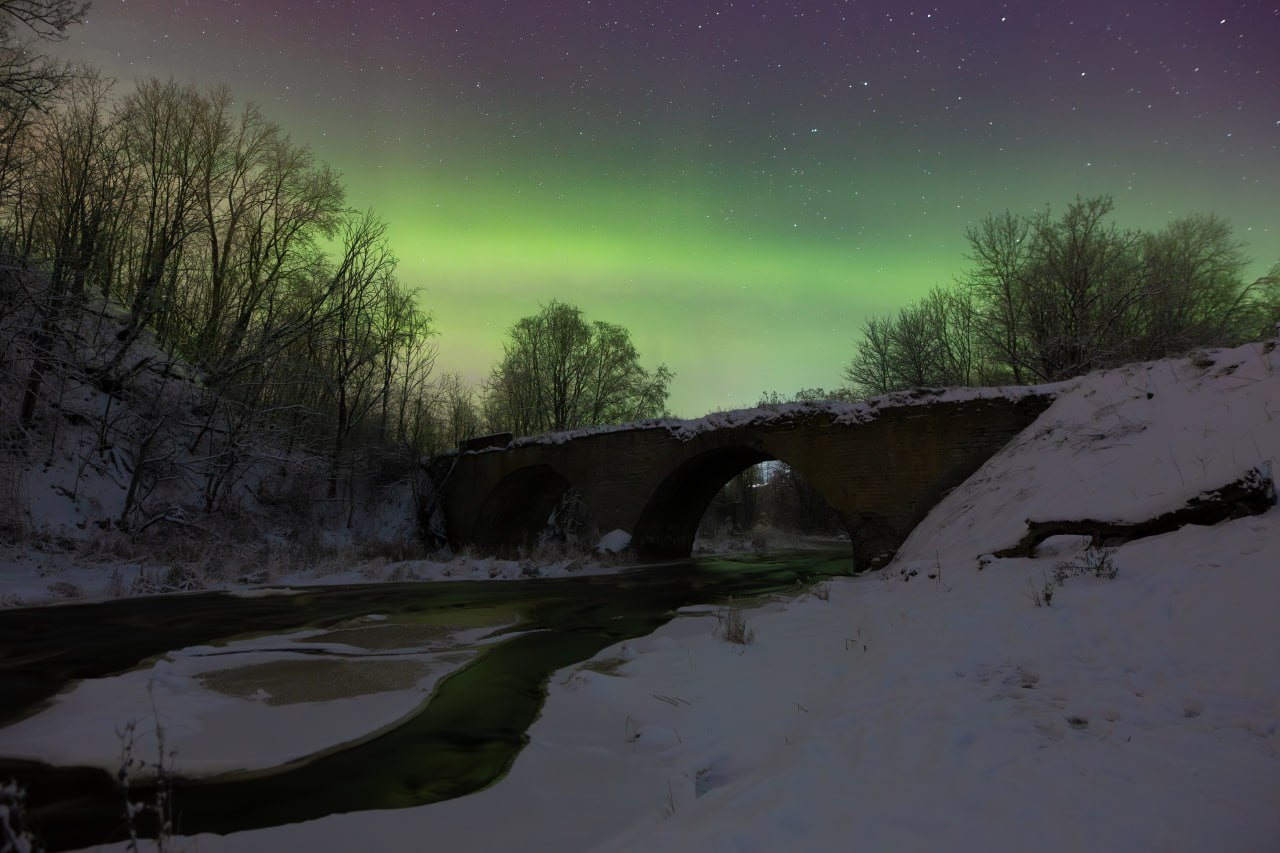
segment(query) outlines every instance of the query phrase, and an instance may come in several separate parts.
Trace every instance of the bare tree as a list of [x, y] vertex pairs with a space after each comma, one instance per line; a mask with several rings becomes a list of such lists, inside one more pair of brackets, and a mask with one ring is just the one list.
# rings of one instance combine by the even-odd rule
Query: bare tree
[[1114, 205], [1109, 196], [1074, 201], [1056, 221], [1047, 210], [1029, 220], [1033, 240], [1022, 281], [1032, 354], [1028, 362], [1038, 377], [1045, 380], [1063, 379], [1123, 360], [1137, 324], [1136, 309], [1148, 295], [1148, 284], [1141, 275], [1140, 234], [1105, 222]]
[[50, 283], [55, 294], [83, 295], [90, 270], [99, 264], [114, 220], [113, 211], [120, 206], [120, 176], [114, 171], [119, 166], [117, 125], [107, 103], [111, 84], [93, 75], [78, 79], [67, 86], [63, 104], [39, 124], [33, 142], [40, 154], [30, 169], [34, 195], [31, 220], [32, 242], [41, 258], [48, 264]]
[[1140, 333], [1134, 340], [1136, 358], [1152, 358], [1206, 343], [1233, 343], [1253, 332], [1245, 329], [1248, 303], [1242, 273], [1247, 264], [1242, 243], [1235, 240], [1227, 223], [1213, 215], [1191, 215], [1174, 220], [1160, 232], [1146, 236], [1143, 241], [1144, 274], [1149, 283], [1150, 296], [1141, 306]]
[[986, 217], [978, 228], [968, 231], [972, 269], [960, 279], [974, 306], [976, 339], [1017, 381], [1058, 379], [1128, 360], [1164, 355], [1208, 342], [1229, 342], [1241, 320], [1243, 286], [1239, 276], [1245, 260], [1226, 223], [1212, 216], [1185, 216], [1154, 235], [1119, 228], [1107, 221], [1115, 206], [1109, 196], [1074, 200], [1057, 219], [1047, 210], [1026, 218], [1006, 213]]
[[20, 209], [29, 168], [35, 160], [35, 153], [30, 137], [31, 129], [39, 112], [36, 107], [25, 102], [13, 108], [0, 109], [0, 213], [3, 217], [4, 234], [12, 248], [22, 248], [20, 234], [23, 218], [15, 213]]
[[389, 443], [419, 449], [423, 437], [409, 415], [416, 401], [426, 402], [431, 396], [430, 379], [437, 353], [431, 317], [418, 308], [415, 295], [397, 285], [386, 293], [379, 310], [374, 316], [381, 351], [379, 355], [381, 380], [379, 393], [381, 410], [377, 435], [379, 443]]
[[137, 220], [131, 244], [132, 262], [126, 272], [129, 276], [131, 319], [121, 336], [121, 342], [111, 369], [117, 368], [137, 336], [147, 326], [155, 324], [160, 341], [174, 343], [177, 332], [173, 310], [178, 303], [171, 295], [176, 288], [182, 253], [190, 237], [200, 229], [199, 206], [200, 180], [211, 154], [199, 131], [211, 106], [194, 88], [180, 86], [173, 81], [150, 80], [139, 83], [137, 90], [125, 98], [121, 108], [123, 142], [130, 161], [138, 171]]
[[418, 456], [431, 456], [456, 447], [465, 440], [482, 434], [486, 429], [482, 413], [476, 397], [476, 390], [457, 372], [446, 373], [436, 377], [428, 373], [424, 374], [411, 393], [398, 394], [396, 431], [397, 441]]
[[[63, 85], [78, 76], [71, 67], [55, 62], [44, 55], [40, 43], [65, 39], [67, 27], [82, 20], [90, 4], [68, 0], [0, 0], [0, 202], [11, 228], [22, 220], [12, 216], [23, 189], [23, 172], [36, 162], [34, 150], [27, 136], [29, 130], [52, 106], [54, 96]], [[28, 248], [15, 241], [22, 257], [29, 257]]]
[[625, 328], [600, 321], [588, 323], [578, 308], [552, 300], [539, 314], [521, 319], [509, 329], [503, 359], [493, 368], [486, 391], [485, 411], [491, 427], [526, 434], [601, 424], [620, 423], [660, 415], [664, 410], [672, 373], [663, 364], [651, 373], [639, 365], [639, 356]]
[[343, 254], [334, 272], [327, 307], [328, 318], [321, 343], [333, 410], [331, 463], [333, 472], [330, 480], [329, 497], [336, 498], [339, 475], [350, 435], [379, 402], [379, 364], [383, 341], [377, 335], [376, 316], [394, 288], [395, 259], [386, 243], [386, 224], [369, 213], [349, 218], [344, 227]]
[[1023, 384], [1027, 345], [1023, 338], [1026, 328], [1026, 291], [1023, 285], [1030, 243], [1028, 222], [1006, 211], [985, 217], [977, 227], [968, 229], [966, 235], [971, 249], [967, 257], [973, 267], [960, 283], [968, 292], [975, 317], [974, 327], [981, 346], [998, 357], [1008, 367], [1013, 383]]
[[217, 376], [232, 373], [241, 367], [241, 349], [258, 350], [254, 337], [270, 339], [275, 329], [262, 321], [298, 276], [310, 275], [321, 252], [321, 241], [334, 235], [341, 219], [344, 190], [327, 167], [317, 166], [309, 149], [293, 144], [279, 127], [263, 118], [257, 106], [249, 103], [237, 116], [232, 116], [230, 93], [220, 88], [210, 93], [200, 122], [201, 147], [208, 152], [198, 186], [201, 247], [206, 261], [180, 295], [189, 308], [191, 352]]
[[860, 338], [855, 341], [855, 354], [844, 372], [845, 379], [855, 396], [868, 397], [884, 394], [897, 388], [891, 348], [891, 331], [892, 319], [888, 317], [872, 316], [864, 322]]
[[1244, 298], [1244, 307], [1241, 327], [1246, 338], [1280, 338], [1280, 262], [1276, 262], [1269, 269], [1267, 273], [1247, 286]]
[[991, 215], [967, 232], [971, 269], [960, 278], [958, 291], [936, 291], [892, 317], [870, 319], [865, 327], [845, 376], [857, 393], [872, 394], [916, 384], [990, 383], [1060, 379], [1131, 360], [1160, 357], [1202, 345], [1231, 344], [1267, 331], [1277, 302], [1274, 272], [1246, 286], [1241, 275], [1248, 262], [1227, 224], [1213, 215], [1192, 215], [1175, 220], [1159, 232], [1147, 234], [1120, 228], [1108, 221], [1114, 205], [1110, 196], [1074, 200], [1058, 218], [1047, 209], [1033, 216]]
[[44, 273], [37, 304], [40, 319], [29, 340], [33, 357], [20, 408], [21, 424], [31, 425], [59, 326], [65, 322], [74, 328], [89, 280], [98, 278], [104, 287], [114, 263], [110, 256], [120, 227], [121, 213], [128, 205], [118, 194], [128, 185], [130, 169], [121, 166], [118, 126], [107, 101], [111, 84], [89, 73], [66, 85], [57, 108], [43, 114], [30, 128], [24, 141], [30, 152], [13, 212], [11, 233], [22, 247], [20, 255], [36, 262]]
[[982, 360], [973, 332], [974, 313], [967, 295], [935, 288], [924, 298], [905, 307], [892, 317], [872, 317], [865, 323], [862, 338], [856, 342], [855, 355], [845, 370], [845, 376], [855, 396], [872, 396], [910, 387], [969, 385], [983, 375]]
[[66, 38], [66, 29], [73, 24], [82, 22], [90, 6], [89, 2], [78, 0], [0, 0], [0, 113], [8, 115], [31, 106], [41, 107], [53, 93], [71, 77], [73, 72], [69, 68], [46, 57], [39, 48], [39, 41], [59, 41]]

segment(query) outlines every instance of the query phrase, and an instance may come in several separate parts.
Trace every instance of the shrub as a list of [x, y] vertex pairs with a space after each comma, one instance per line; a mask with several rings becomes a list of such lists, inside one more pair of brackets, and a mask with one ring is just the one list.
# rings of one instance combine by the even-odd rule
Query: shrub
[[1058, 586], [1062, 586], [1068, 577], [1088, 575], [1113, 581], [1118, 575], [1118, 570], [1113, 557], [1113, 549], [1090, 547], [1079, 559], [1059, 562], [1054, 568], [1053, 577]]
[[742, 609], [730, 600], [728, 607], [716, 615], [720, 625], [720, 631], [723, 638], [728, 642], [744, 646], [753, 642], [755, 635], [754, 630], [748, 627], [746, 618]]
[[1037, 588], [1029, 578], [1028, 580], [1030, 591], [1026, 594], [1036, 608], [1051, 607], [1054, 593], [1055, 586], [1054, 582], [1044, 579], [1041, 587]]
[[[151, 836], [157, 853], [173, 850], [172, 842], [175, 826], [175, 811], [173, 805], [173, 781], [175, 777], [175, 750], [166, 749], [166, 732], [155, 709], [153, 698], [154, 736], [157, 756], [153, 762], [138, 755], [141, 746], [137, 720], [129, 720], [118, 734], [121, 744], [121, 755], [116, 777], [124, 797], [124, 822], [129, 837], [124, 849], [133, 853], [141, 849], [139, 842], [142, 837]], [[136, 782], [143, 782], [151, 790], [148, 798], [139, 800], [133, 798], [132, 788]]]
[[26, 805], [26, 790], [16, 782], [11, 780], [7, 783], [0, 783], [0, 851], [20, 851], [41, 849], [29, 826]]
[[[140, 569], [129, 589], [129, 595], [149, 595], [162, 593], [195, 591], [205, 589], [205, 584], [197, 571], [187, 566], [171, 566], [167, 569], [157, 568], [152, 570]], [[113, 577], [112, 592], [115, 586]]]
[[48, 585], [47, 591], [56, 598], [67, 599], [74, 599], [83, 597], [83, 590], [77, 585], [71, 582], [65, 581], [56, 581]]
[[1091, 547], [1075, 560], [1061, 561], [1054, 566], [1052, 579], [1044, 578], [1042, 587], [1038, 588], [1029, 580], [1031, 588], [1028, 596], [1036, 607], [1051, 607], [1055, 589], [1063, 586], [1067, 578], [1089, 575], [1099, 578], [1111, 580], [1118, 576], [1118, 570], [1113, 557], [1113, 549]]

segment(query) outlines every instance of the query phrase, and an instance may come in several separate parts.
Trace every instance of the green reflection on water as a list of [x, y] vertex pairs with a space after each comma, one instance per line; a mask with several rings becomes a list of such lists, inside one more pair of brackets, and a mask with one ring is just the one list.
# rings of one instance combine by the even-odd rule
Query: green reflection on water
[[[679, 607], [802, 591], [804, 585], [851, 570], [848, 551], [769, 554], [703, 558], [617, 574], [507, 582], [448, 582], [316, 588], [295, 595], [246, 598], [217, 594], [131, 600], [0, 613], [0, 719], [11, 719], [40, 704], [71, 680], [119, 673], [173, 649], [292, 629], [321, 628], [324, 641], [387, 648], [397, 630], [416, 646], [442, 639], [445, 627], [503, 625], [493, 633], [512, 635], [482, 649], [473, 661], [441, 681], [422, 710], [399, 726], [364, 741], [272, 770], [175, 783], [181, 832], [228, 832], [317, 818], [332, 813], [419, 805], [459, 796], [490, 786], [504, 775], [527, 740], [526, 731], [539, 714], [550, 675], [623, 640], [648, 634], [670, 619]], [[45, 844], [53, 850], [121, 838], [121, 796], [110, 774], [91, 768], [59, 768], [32, 762], [0, 759], [0, 778], [14, 777], [25, 786]], [[245, 689], [260, 675], [260, 688], [274, 694], [264, 671], [251, 666], [212, 684], [219, 689]], [[379, 638], [370, 614], [387, 615], [389, 634]], [[376, 687], [377, 674], [351, 669], [352, 676]], [[30, 654], [32, 643], [43, 648], [37, 662]], [[145, 799], [150, 792], [134, 787], [132, 796]], [[340, 661], [357, 667], [376, 662]]]

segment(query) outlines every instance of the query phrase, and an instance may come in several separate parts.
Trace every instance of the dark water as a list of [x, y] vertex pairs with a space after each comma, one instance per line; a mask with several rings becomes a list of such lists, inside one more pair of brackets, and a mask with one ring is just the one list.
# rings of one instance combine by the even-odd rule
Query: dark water
[[[173, 794], [178, 828], [182, 833], [228, 832], [317, 818], [331, 813], [415, 806], [473, 793], [501, 779], [527, 741], [526, 731], [540, 712], [550, 675], [624, 639], [646, 635], [668, 621], [681, 606], [799, 591], [812, 582], [852, 570], [848, 551], [794, 552], [697, 559], [610, 575], [504, 582], [437, 582], [312, 588], [295, 595], [245, 598], [215, 593], [0, 611], [0, 722], [12, 722], [45, 703], [73, 680], [114, 675], [172, 650], [249, 635], [299, 629], [337, 627], [369, 614], [386, 614], [390, 620], [429, 614], [443, 619], [496, 608], [515, 615], [519, 622], [502, 631], [513, 635], [486, 648], [473, 661], [441, 681], [419, 714], [372, 739], [274, 770], [201, 781], [177, 779]], [[41, 841], [53, 851], [123, 838], [122, 794], [113, 775], [97, 768], [55, 766], [0, 757], [0, 782], [14, 778], [28, 790], [28, 808]], [[132, 799], [150, 800], [154, 792], [134, 786]]]

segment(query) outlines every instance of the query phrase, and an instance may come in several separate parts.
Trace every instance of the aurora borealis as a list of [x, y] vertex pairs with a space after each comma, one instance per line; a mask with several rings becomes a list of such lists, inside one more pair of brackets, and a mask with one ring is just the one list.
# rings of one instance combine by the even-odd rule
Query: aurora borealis
[[88, 19], [57, 51], [125, 81], [150, 76], [229, 86], [237, 98], [253, 100], [343, 175], [352, 206], [371, 207], [389, 221], [401, 279], [419, 292], [440, 333], [438, 367], [479, 380], [499, 356], [505, 327], [553, 297], [579, 305], [588, 316], [628, 326], [647, 366], [665, 362], [675, 372], [671, 410], [685, 416], [754, 403], [762, 391], [837, 386], [864, 317], [893, 310], [964, 270], [965, 229], [991, 211], [1060, 208], [1077, 195], [1112, 193], [1120, 225], [1153, 229], [1186, 212], [1215, 212], [1233, 223], [1260, 275], [1280, 251], [1280, 2], [960, 2], [914, 6], [899, 2], [603, 0], [365, 0], [357, 3], [320, 0], [98, 0]]

